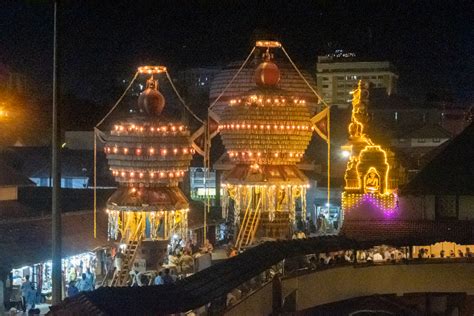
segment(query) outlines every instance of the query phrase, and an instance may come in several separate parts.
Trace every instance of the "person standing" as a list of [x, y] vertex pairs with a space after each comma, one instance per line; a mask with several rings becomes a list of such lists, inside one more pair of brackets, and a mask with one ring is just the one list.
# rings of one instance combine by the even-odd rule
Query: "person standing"
[[159, 271], [157, 276], [155, 277], [154, 281], [154, 285], [163, 285], [164, 283], [163, 276], [163, 272], [161, 271]]
[[86, 273], [86, 278], [88, 282], [89, 286], [90, 284], [90, 289], [91, 291], [95, 289], [95, 280], [94, 275], [91, 271], [90, 268], [87, 268]]
[[78, 294], [79, 292], [78, 287], [77, 289], [75, 281], [71, 281], [69, 284], [67, 292], [67, 296], [70, 297], [72, 297]]
[[213, 245], [210, 243], [209, 239], [206, 239], [205, 241], [202, 249], [204, 253], [212, 253], [214, 248], [213, 249]]
[[77, 287], [80, 292], [87, 291], [91, 291], [91, 286], [89, 282], [85, 273], [83, 273], [82, 276], [81, 280], [78, 281]]
[[184, 253], [179, 260], [181, 268], [181, 272], [186, 275], [186, 274], [193, 273], [194, 271], [194, 259], [187, 250]]
[[34, 309], [35, 307], [37, 293], [35, 289], [33, 284], [32, 283], [27, 292], [26, 301], [26, 310]]
[[238, 255], [238, 253], [237, 248], [233, 247], [232, 247], [230, 252], [229, 257], [234, 257]]
[[170, 274], [170, 270], [171, 269], [167, 268], [164, 270], [164, 274], [162, 278], [163, 278], [163, 284], [170, 284], [174, 283], [174, 279], [173, 278]]
[[20, 288], [21, 292], [22, 300], [22, 309], [24, 313], [26, 312], [27, 304], [27, 299], [29, 291], [31, 291], [31, 283], [29, 280], [29, 275], [27, 275], [25, 276], [25, 280], [22, 284]]

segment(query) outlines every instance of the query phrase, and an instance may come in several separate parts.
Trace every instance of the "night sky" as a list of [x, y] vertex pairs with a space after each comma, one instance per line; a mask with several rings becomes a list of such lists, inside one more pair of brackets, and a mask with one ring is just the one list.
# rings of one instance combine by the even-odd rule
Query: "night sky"
[[[360, 56], [392, 61], [400, 71], [400, 94], [418, 98], [441, 88], [463, 102], [474, 97], [473, 53], [474, 7], [471, 1], [236, 1], [65, 1], [62, 12], [63, 24], [62, 68], [65, 91], [82, 98], [108, 100], [117, 97], [107, 95], [106, 82], [114, 81], [119, 77], [131, 77], [137, 66], [146, 63], [167, 65], [171, 73], [187, 67], [214, 65], [245, 58], [251, 48], [255, 32], [273, 33], [281, 40], [292, 58], [309, 70], [315, 69], [316, 56], [336, 47], [355, 52]], [[52, 6], [50, 1], [3, 1], [0, 5], [0, 62], [19, 72], [25, 72], [40, 93], [50, 94], [52, 43]]]

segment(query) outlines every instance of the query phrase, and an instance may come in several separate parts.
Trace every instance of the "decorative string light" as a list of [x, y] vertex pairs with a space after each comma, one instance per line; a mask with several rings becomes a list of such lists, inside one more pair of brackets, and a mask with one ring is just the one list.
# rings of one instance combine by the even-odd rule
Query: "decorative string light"
[[138, 125], [131, 123], [132, 124], [122, 123], [120, 124], [116, 124], [111, 132], [112, 135], [116, 135], [129, 134], [135, 135], [146, 136], [145, 134], [149, 133], [154, 136], [158, 133], [164, 134], [173, 133], [173, 134], [180, 133], [184, 135], [189, 135], [189, 130], [185, 126], [181, 125], [170, 124], [164, 125]]
[[171, 170], [155, 171], [157, 170], [149, 171], [150, 170], [134, 171], [120, 170], [112, 169], [112, 175], [116, 177], [125, 178], [136, 178], [137, 173], [140, 179], [149, 178], [154, 178], [155, 174], [159, 174], [160, 178], [164, 178], [169, 177], [171, 178], [182, 177], [185, 175], [186, 170]]
[[[111, 147], [106, 146], [103, 151], [107, 154], [113, 153], [118, 155], [119, 151], [125, 155], [132, 153], [137, 156], [142, 156], [143, 152], [143, 148], [137, 148], [121, 147], [117, 146]], [[173, 155], [179, 155], [177, 154], [187, 155], [190, 153], [194, 153], [194, 149], [191, 147], [185, 147], [183, 148], [173, 148], [172, 151]], [[151, 156], [155, 154], [155, 148], [151, 147], [144, 151], [147, 152]], [[166, 156], [169, 152], [167, 148], [163, 148], [159, 151], [162, 156]]]

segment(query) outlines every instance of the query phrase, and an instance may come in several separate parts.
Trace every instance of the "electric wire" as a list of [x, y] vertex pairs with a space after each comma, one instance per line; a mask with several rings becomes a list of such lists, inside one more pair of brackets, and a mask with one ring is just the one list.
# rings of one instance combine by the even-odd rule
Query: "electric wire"
[[140, 72], [136, 72], [129, 84], [123, 93], [114, 105], [96, 126], [97, 129], [107, 118], [115, 109], [120, 103], [127, 93], [128, 91], [131, 87], [138, 76]]
[[293, 67], [309, 88], [318, 98], [326, 107], [330, 107], [329, 106], [324, 100], [310, 84], [300, 71], [296, 65], [288, 54], [282, 44], [281, 48], [285, 55], [288, 59], [289, 60]]
[[230, 81], [222, 91], [219, 95], [213, 102], [209, 107], [209, 110], [213, 110], [212, 109], [224, 94], [227, 90], [233, 83], [245, 66], [253, 55], [254, 52], [256, 48], [256, 46], [254, 46], [249, 54], [241, 66]]
[[187, 111], [199, 122], [204, 125], [204, 121], [197, 116], [189, 107], [179, 93], [174, 84], [167, 70], [166, 72], [166, 76], [170, 84], [173, 89], [179, 100]]

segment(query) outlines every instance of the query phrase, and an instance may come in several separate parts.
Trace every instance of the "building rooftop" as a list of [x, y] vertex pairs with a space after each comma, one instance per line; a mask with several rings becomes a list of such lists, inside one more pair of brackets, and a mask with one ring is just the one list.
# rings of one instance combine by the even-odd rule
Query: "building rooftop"
[[[6, 150], [0, 151], [0, 160], [12, 166], [28, 178], [51, 178], [51, 148], [46, 146], [44, 147], [10, 147]], [[77, 150], [63, 149], [60, 151], [61, 159], [61, 177], [88, 177], [90, 181], [90, 185], [92, 185], [93, 171], [93, 150]], [[101, 150], [97, 154], [97, 173], [99, 186], [116, 186], [115, 182], [108, 167], [105, 155]], [[0, 180], [2, 176], [0, 173]]]
[[401, 190], [403, 194], [443, 195], [474, 195], [474, 123], [471, 123], [463, 132], [449, 142], [439, 154], [434, 158]]
[[[0, 272], [4, 275], [14, 268], [43, 262], [51, 258], [51, 217], [37, 217], [6, 220], [0, 220], [0, 253], [5, 254], [0, 257]], [[93, 230], [93, 214], [90, 210], [83, 212], [75, 212], [62, 214], [62, 238], [63, 244], [62, 253], [63, 257], [66, 257], [90, 251], [97, 247], [108, 245], [107, 236], [107, 217], [105, 212], [97, 212], [97, 239], [94, 239]]]
[[444, 128], [437, 124], [427, 124], [418, 129], [415, 130], [407, 134], [404, 138], [416, 138], [420, 139], [421, 138], [441, 138], [439, 139], [447, 138], [451, 138], [452, 136], [450, 132], [444, 129]]
[[0, 162], [0, 187], [21, 186], [33, 186], [35, 185], [28, 177], [17, 171], [11, 167], [5, 164]]

